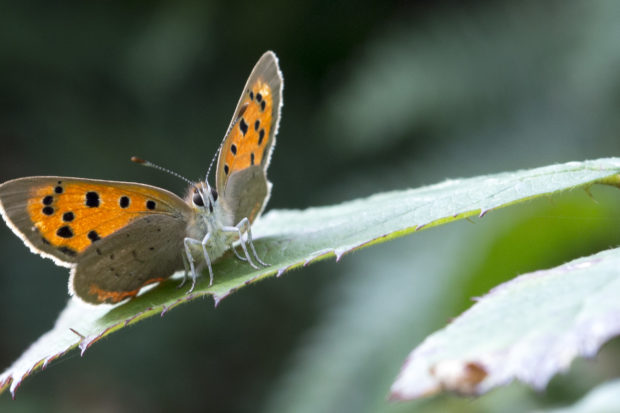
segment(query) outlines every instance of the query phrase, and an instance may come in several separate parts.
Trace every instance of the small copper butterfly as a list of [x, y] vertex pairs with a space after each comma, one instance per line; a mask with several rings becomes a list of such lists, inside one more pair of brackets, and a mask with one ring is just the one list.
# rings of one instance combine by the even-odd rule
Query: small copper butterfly
[[[184, 269], [191, 277], [193, 291], [198, 271], [206, 266], [213, 284], [212, 262], [231, 248], [237, 257], [258, 268], [257, 264], [265, 265], [258, 256], [252, 242], [251, 225], [261, 213], [270, 195], [271, 185], [266, 175], [278, 128], [282, 103], [283, 80], [275, 54], [268, 50], [259, 60], [250, 74], [227, 131], [216, 155], [215, 188], [208, 184], [208, 172], [204, 182], [191, 183], [185, 200], [166, 190], [144, 184], [52, 176], [19, 178], [0, 184], [0, 211], [7, 224], [33, 252], [52, 259], [56, 264], [71, 268], [69, 290], [71, 294], [90, 304], [115, 303], [136, 296], [142, 287], [166, 279], [176, 271]], [[237, 252], [239, 246], [244, 253]]]

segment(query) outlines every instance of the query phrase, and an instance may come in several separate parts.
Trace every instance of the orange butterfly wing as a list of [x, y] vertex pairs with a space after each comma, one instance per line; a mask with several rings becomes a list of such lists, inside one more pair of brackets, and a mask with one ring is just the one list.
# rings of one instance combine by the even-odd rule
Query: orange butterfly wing
[[86, 179], [57, 177], [32, 177], [16, 179], [0, 185], [0, 209], [13, 231], [25, 241], [33, 251], [54, 259], [58, 264], [65, 265], [76, 262], [76, 257], [87, 249], [91, 244], [112, 234], [125, 227], [138, 218], [151, 214], [182, 215], [189, 216], [191, 209], [184, 201], [172, 193], [152, 186], [140, 184]]
[[280, 117], [283, 83], [276, 56], [273, 52], [266, 52], [259, 60], [252, 71], [244, 89], [225, 138], [220, 148], [216, 173], [216, 189], [221, 195], [225, 192], [228, 178], [236, 172], [250, 167], [254, 165], [260, 165], [266, 172], [274, 145]]

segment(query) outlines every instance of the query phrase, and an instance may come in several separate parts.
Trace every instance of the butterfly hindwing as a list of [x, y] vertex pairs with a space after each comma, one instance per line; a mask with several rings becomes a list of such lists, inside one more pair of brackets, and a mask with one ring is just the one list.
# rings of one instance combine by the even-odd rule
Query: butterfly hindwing
[[[225, 207], [231, 212], [232, 218], [232, 225], [239, 223], [243, 218], [247, 218], [252, 223], [260, 214], [269, 197], [271, 187], [271, 183], [267, 181], [264, 170], [259, 166], [252, 166], [236, 172], [230, 177], [226, 190], [226, 196], [221, 199], [225, 199]], [[255, 201], [259, 200], [262, 202]]]
[[161, 281], [183, 267], [181, 252], [187, 223], [178, 216], [158, 214], [141, 217], [112, 235], [92, 245], [83, 252], [77, 265], [72, 272], [69, 284], [72, 292], [86, 302], [94, 304], [105, 303], [113, 304], [136, 295], [143, 286]]

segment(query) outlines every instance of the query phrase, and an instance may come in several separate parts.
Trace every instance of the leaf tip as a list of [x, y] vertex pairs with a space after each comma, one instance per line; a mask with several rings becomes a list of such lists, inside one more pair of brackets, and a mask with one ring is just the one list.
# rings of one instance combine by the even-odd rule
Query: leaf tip
[[405, 401], [406, 399], [400, 390], [393, 390], [395, 391], [391, 391], [387, 398], [388, 401], [397, 401], [395, 402], [401, 401]]
[[390, 401], [402, 402], [431, 396], [439, 393], [443, 389], [436, 383], [426, 382], [422, 381], [422, 383], [416, 381], [416, 384], [410, 383], [408, 378], [404, 377], [401, 371], [401, 375], [397, 381], [392, 385], [388, 399]]

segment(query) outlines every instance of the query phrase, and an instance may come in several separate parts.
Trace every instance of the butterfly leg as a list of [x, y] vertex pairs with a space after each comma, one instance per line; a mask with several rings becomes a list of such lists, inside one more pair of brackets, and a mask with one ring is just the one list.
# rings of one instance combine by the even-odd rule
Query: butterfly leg
[[207, 250], [207, 246], [211, 238], [211, 234], [208, 232], [202, 240], [202, 241], [195, 239], [187, 237], [184, 239], [185, 251], [186, 258], [189, 263], [191, 269], [192, 277], [192, 285], [189, 292], [193, 291], [196, 283], [197, 275], [195, 267], [195, 261], [191, 251], [191, 245], [198, 245], [202, 248], [203, 256], [208, 268], [210, 276], [210, 282], [209, 287], [213, 284], [214, 277], [210, 258]]
[[195, 260], [192, 254], [191, 249], [191, 245], [197, 245], [202, 247], [206, 263], [207, 263], [210, 275], [211, 285], [213, 280], [213, 274], [210, 260], [206, 251], [205, 245], [209, 238], [207, 233], [207, 235], [203, 241], [187, 237], [184, 239], [185, 253], [186, 257], [191, 269], [192, 285], [188, 292], [188, 293], [192, 292], [194, 288], [196, 283], [197, 275], [195, 267]]
[[[224, 232], [228, 232], [237, 233], [240, 244], [245, 255], [245, 259], [241, 259], [244, 261], [247, 261], [253, 268], [258, 269], [260, 268], [252, 261], [246, 245], [246, 240], [243, 239], [242, 234], [242, 230], [241, 223], [236, 226], [225, 226], [220, 229]], [[235, 246], [232, 246], [232, 249], [235, 250]], [[246, 221], [248, 219], [244, 218]]]
[[[210, 280], [209, 286], [213, 285], [213, 281], [214, 277], [210, 258], [206, 247], [211, 237], [211, 233], [207, 233], [203, 239], [201, 243], [204, 258], [209, 270]], [[195, 280], [194, 278], [194, 282], [195, 284]]]
[[262, 261], [259, 257], [254, 246], [253, 241], [251, 230], [251, 226], [247, 218], [244, 218], [239, 225], [245, 221], [245, 223], [247, 226], [247, 232], [246, 230], [247, 237], [247, 241], [253, 253], [254, 257], [258, 262], [260, 264], [265, 267], [268, 267], [269, 265]]
[[196, 273], [194, 260], [193, 256], [191, 252], [190, 245], [195, 245], [200, 242], [192, 238], [187, 237], [184, 239], [184, 243], [186, 259], [189, 263], [192, 275], [192, 281], [193, 279], [192, 286], [188, 293], [192, 291], [194, 287], [196, 278], [197, 277]]
[[[254, 257], [258, 262], [260, 264], [264, 266], [268, 266], [259, 258], [254, 246], [252, 238], [251, 230], [249, 221], [247, 218], [243, 218], [236, 226], [232, 227], [223, 227], [222, 230], [228, 232], [237, 232], [241, 246], [245, 255], [245, 258], [240, 258], [244, 261], [248, 261], [253, 268], [257, 269], [259, 268], [252, 260], [247, 248], [246, 244], [249, 244]], [[233, 250], [236, 256], [239, 257], [239, 255], [233, 245]], [[245, 232], [247, 235], [247, 240], [244, 240], [242, 234]]]
[[187, 282], [189, 271], [190, 271], [189, 264], [187, 256], [187, 252], [186, 250], [185, 254], [181, 254], [182, 256], [184, 267], [185, 270], [183, 279], [179, 285], [178, 284], [177, 288], [182, 288], [183, 285]]
[[231, 246], [233, 247], [231, 248], [233, 252], [236, 257], [237, 258], [242, 261], [247, 261], [247, 258], [244, 257], [237, 251], [235, 246]]

